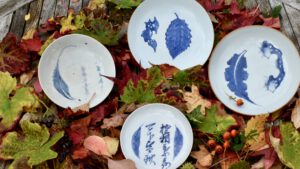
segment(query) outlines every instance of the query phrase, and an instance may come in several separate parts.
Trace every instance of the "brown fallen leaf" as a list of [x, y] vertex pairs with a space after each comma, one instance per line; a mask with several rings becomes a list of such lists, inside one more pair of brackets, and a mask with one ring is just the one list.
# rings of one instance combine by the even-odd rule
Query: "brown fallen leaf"
[[211, 102], [205, 99], [200, 95], [198, 87], [194, 85], [192, 85], [191, 90], [191, 92], [186, 92], [180, 91], [183, 93], [183, 97], [186, 102], [187, 110], [188, 108], [187, 113], [191, 113], [193, 110], [199, 106], [201, 106], [201, 112], [204, 113], [206, 108], [207, 108], [211, 107]]
[[207, 12], [210, 18], [213, 23], [219, 23], [215, 16], [216, 15], [214, 15], [209, 12]]
[[118, 161], [113, 161], [115, 160], [108, 159], [108, 168], [111, 169], [137, 169], [135, 164], [132, 160], [128, 159], [126, 159]]
[[264, 127], [265, 123], [267, 120], [268, 115], [262, 115], [260, 116], [256, 116], [251, 118], [247, 123], [245, 130], [245, 134], [246, 136], [253, 130], [257, 130], [255, 131], [259, 134], [252, 139], [247, 139], [246, 143], [251, 151], [257, 151], [264, 147], [267, 144], [265, 138], [265, 129]]
[[299, 129], [300, 127], [300, 97], [296, 102], [296, 104], [292, 112], [291, 119], [292, 122], [296, 129]]
[[209, 168], [212, 164], [213, 160], [213, 158], [212, 154], [208, 151], [204, 145], [200, 145], [199, 147], [200, 149], [199, 151], [195, 151], [191, 153], [191, 156], [197, 160], [196, 164], [196, 168], [201, 169]]
[[232, 0], [225, 0], [224, 4], [226, 5], [230, 5], [232, 2]]
[[36, 72], [36, 70], [31, 70], [31, 71], [24, 73], [20, 76], [20, 84], [25, 85], [31, 80], [32, 80], [32, 79]]
[[105, 118], [103, 121], [103, 126], [102, 124], [101, 128], [105, 129], [118, 127], [123, 125], [124, 122], [128, 115], [126, 114], [115, 114], [110, 118]]
[[220, 158], [221, 163], [219, 164], [221, 164], [221, 168], [224, 169], [229, 169], [229, 167], [239, 161], [240, 161], [238, 157], [235, 153], [231, 152], [225, 152], [222, 156], [224, 157]]

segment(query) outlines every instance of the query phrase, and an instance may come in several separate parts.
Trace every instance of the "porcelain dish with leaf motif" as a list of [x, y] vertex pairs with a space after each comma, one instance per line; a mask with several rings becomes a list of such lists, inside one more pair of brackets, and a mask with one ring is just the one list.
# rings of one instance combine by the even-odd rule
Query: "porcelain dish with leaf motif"
[[154, 103], [156, 104], [149, 104], [139, 108], [129, 115], [124, 124], [121, 131], [120, 140], [122, 151], [126, 158], [134, 161], [138, 169], [163, 169], [167, 168], [174, 169], [179, 167], [186, 159], [189, 155], [191, 151], [193, 143], [193, 134], [191, 126], [184, 114], [174, 107], [164, 104]]
[[38, 66], [38, 75], [41, 86], [46, 95], [55, 103], [60, 106], [65, 108], [69, 107], [74, 108], [84, 104], [90, 101], [90, 107], [94, 107], [105, 99], [109, 94], [113, 87], [113, 82], [103, 76], [115, 77], [115, 67], [113, 59], [109, 51], [101, 43], [90, 37], [83, 35], [73, 34], [71, 35], [67, 35], [60, 38], [51, 43], [43, 53]]
[[128, 41], [130, 49], [137, 62], [141, 64], [143, 68], [147, 68], [151, 67], [151, 64], [170, 64], [182, 70], [198, 65], [203, 65], [207, 60], [212, 50], [214, 39], [214, 32], [212, 23], [208, 15], [202, 6], [194, 0], [147, 0], [140, 4], [131, 17], [128, 28]]
[[[247, 115], [256, 115], [274, 112], [286, 104], [293, 96], [296, 92], [298, 88], [300, 80], [300, 58], [297, 50], [293, 43], [288, 38], [278, 31], [274, 29], [262, 26], [250, 26], [238, 29], [229, 34], [217, 45], [212, 54], [209, 66], [209, 77], [213, 91], [216, 95], [226, 106], [235, 111]], [[236, 104], [236, 99], [242, 99], [244, 103], [241, 107]]]

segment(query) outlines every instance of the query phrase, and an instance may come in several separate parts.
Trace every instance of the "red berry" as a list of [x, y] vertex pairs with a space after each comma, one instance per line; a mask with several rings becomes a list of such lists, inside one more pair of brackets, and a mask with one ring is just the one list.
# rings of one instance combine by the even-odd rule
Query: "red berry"
[[242, 99], [237, 99], [236, 102], [237, 106], [242, 106], [244, 103]]
[[230, 142], [228, 140], [224, 142], [223, 145], [224, 148], [227, 149], [230, 147]]
[[225, 140], [229, 140], [231, 136], [230, 132], [226, 131], [223, 135], [223, 139]]
[[238, 131], [234, 129], [232, 131], [231, 129], [230, 135], [231, 133], [231, 137], [233, 137], [233, 138], [237, 136], [238, 135]]
[[210, 148], [215, 148], [216, 144], [216, 141], [214, 140], [208, 140], [208, 142], [207, 143]]
[[221, 145], [217, 145], [215, 148], [216, 153], [221, 154], [223, 151], [223, 147]]

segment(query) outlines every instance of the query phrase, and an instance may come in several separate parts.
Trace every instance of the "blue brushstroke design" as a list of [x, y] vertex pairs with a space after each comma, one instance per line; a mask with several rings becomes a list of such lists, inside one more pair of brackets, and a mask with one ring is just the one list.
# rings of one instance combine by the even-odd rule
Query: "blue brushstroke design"
[[231, 58], [226, 64], [230, 66], [226, 68], [224, 73], [225, 77], [225, 79], [228, 83], [227, 85], [230, 90], [237, 96], [242, 98], [254, 104], [255, 104], [249, 97], [247, 91], [247, 84], [243, 82], [246, 81], [248, 78], [248, 74], [246, 70], [247, 68], [247, 61], [245, 55], [245, 54], [247, 51], [248, 50], [244, 50], [242, 53], [238, 54], [234, 54]]
[[140, 150], [139, 152], [140, 147], [140, 143], [141, 131], [141, 127], [143, 126], [140, 126], [138, 130], [136, 130], [132, 137], [131, 144], [133, 150], [135, 154], [138, 158], [140, 158], [140, 154], [139, 156]]
[[180, 152], [182, 148], [183, 144], [183, 136], [180, 130], [176, 127], [176, 129], [174, 139], [174, 158], [178, 157], [177, 156]]
[[272, 75], [270, 75], [265, 85], [268, 91], [271, 91], [273, 94], [275, 91], [280, 85], [284, 79], [285, 75], [285, 71], [284, 69], [282, 56], [282, 52], [281, 50], [277, 48], [272, 44], [267, 41], [263, 41], [261, 48], [261, 50], [263, 54], [263, 56], [269, 59], [271, 54], [275, 54], [277, 56], [276, 65], [277, 69], [279, 70], [279, 74], [275, 77]]
[[172, 58], [174, 59], [180, 54], [190, 47], [192, 35], [191, 36], [191, 31], [188, 25], [184, 19], [180, 19], [177, 14], [176, 12], [175, 14], [177, 18], [172, 21], [171, 22], [167, 30], [165, 35], [166, 45]]
[[60, 51], [56, 65], [55, 70], [54, 68], [53, 79], [53, 83], [56, 90], [62, 95], [66, 98], [70, 100], [74, 100], [74, 98], [70, 95], [69, 90], [69, 88], [65, 81], [63, 79], [60, 73], [59, 66], [59, 64], [60, 58], [64, 51], [69, 48], [74, 48], [77, 46], [73, 45], [69, 45], [71, 46], [67, 46]]
[[87, 79], [87, 75], [85, 67], [81, 66], [81, 71], [83, 78], [84, 87], [86, 96], [90, 95], [89, 94], [88, 86]]
[[141, 35], [146, 43], [151, 47], [153, 48], [154, 52], [156, 52], [157, 44], [156, 40], [152, 39], [152, 37], [155, 32], [156, 35], [159, 27], [159, 23], [156, 17], [155, 16], [152, 22], [149, 18], [149, 21], [147, 22], [145, 22], [146, 28], [145, 26], [145, 30], [144, 30]]

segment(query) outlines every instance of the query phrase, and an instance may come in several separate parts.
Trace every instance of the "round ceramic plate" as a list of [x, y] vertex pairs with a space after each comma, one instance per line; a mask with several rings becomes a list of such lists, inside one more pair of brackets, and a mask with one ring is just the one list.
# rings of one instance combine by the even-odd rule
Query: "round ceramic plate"
[[[297, 50], [291, 41], [280, 32], [271, 28], [260, 26], [249, 26], [236, 30], [228, 35], [217, 45], [212, 54], [209, 66], [209, 77], [213, 91], [216, 95], [226, 106], [235, 111], [247, 115], [256, 115], [274, 112], [286, 104], [294, 95], [299, 85], [300, 79], [300, 58]], [[242, 106], [237, 106], [236, 103], [230, 96], [237, 99], [243, 99], [244, 103]]]
[[167, 168], [178, 168], [186, 159], [190, 154], [193, 142], [193, 134], [191, 126], [186, 117], [177, 109], [171, 106], [163, 104], [149, 104], [137, 109], [127, 118], [122, 128], [120, 139], [122, 151], [127, 159], [135, 161], [137, 168], [142, 169]]
[[71, 35], [67, 35], [60, 38], [51, 43], [43, 53], [38, 66], [38, 75], [41, 86], [46, 95], [56, 104], [64, 108], [69, 107], [73, 108], [87, 103], [91, 98], [90, 107], [94, 107], [105, 99], [108, 95], [113, 87], [113, 82], [102, 76], [103, 75], [111, 77], [115, 77], [115, 67], [113, 59], [109, 52], [101, 43], [90, 37], [83, 35], [73, 34]]
[[214, 33], [212, 23], [208, 15], [202, 6], [194, 0], [147, 0], [140, 4], [131, 17], [128, 28], [128, 40], [130, 49], [137, 62], [141, 63], [142, 67], [147, 68], [151, 67], [151, 64], [162, 64], [166, 63], [174, 66], [180, 69], [186, 69], [200, 64], [201, 65], [205, 63], [209, 56], [213, 47]]

